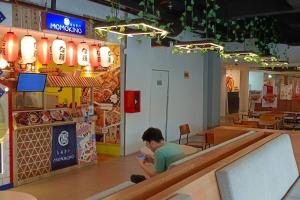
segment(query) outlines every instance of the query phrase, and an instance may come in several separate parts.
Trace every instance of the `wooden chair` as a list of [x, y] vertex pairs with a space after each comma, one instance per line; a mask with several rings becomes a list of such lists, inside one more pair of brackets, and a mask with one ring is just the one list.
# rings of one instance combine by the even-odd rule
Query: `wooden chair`
[[203, 142], [199, 141], [195, 141], [189, 142], [189, 139], [190, 129], [188, 124], [184, 124], [179, 126], [180, 132], [179, 143], [179, 145], [181, 141], [181, 137], [184, 135], [186, 135], [186, 141], [185, 145], [190, 146], [197, 148], [201, 148], [202, 150], [205, 149], [206, 145], [206, 141]]

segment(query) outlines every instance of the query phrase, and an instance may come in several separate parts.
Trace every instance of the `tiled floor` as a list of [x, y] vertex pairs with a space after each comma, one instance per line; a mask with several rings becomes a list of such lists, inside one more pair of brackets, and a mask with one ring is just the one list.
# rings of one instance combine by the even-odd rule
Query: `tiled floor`
[[28, 184], [16, 187], [12, 190], [24, 192], [34, 195], [38, 200], [81, 200], [86, 198], [95, 194], [129, 179], [131, 174], [143, 174], [143, 171], [141, 170], [136, 162], [135, 155], [130, 155], [124, 159], [120, 158], [108, 157], [104, 156], [100, 157], [98, 163], [95, 165], [86, 167], [63, 174], [48, 178]]

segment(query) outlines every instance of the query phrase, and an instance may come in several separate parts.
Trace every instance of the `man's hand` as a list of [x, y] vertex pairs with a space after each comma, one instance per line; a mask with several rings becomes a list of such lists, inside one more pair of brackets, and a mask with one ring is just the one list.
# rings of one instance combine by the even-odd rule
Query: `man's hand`
[[144, 157], [146, 157], [144, 161], [144, 163], [150, 163], [154, 164], [154, 158], [151, 156], [147, 155]]
[[138, 162], [140, 166], [144, 166], [145, 162], [145, 160], [141, 160], [137, 159]]

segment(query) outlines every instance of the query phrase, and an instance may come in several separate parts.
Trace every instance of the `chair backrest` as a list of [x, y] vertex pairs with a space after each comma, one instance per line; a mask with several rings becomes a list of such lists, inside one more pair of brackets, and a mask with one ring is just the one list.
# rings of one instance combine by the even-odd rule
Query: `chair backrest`
[[188, 124], [184, 124], [179, 126], [180, 131], [180, 135], [185, 135], [190, 133], [190, 129]]

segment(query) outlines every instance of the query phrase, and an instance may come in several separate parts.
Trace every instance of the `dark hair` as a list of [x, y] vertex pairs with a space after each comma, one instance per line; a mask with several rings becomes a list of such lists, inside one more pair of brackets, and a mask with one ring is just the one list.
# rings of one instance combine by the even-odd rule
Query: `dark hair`
[[159, 141], [164, 140], [164, 138], [163, 138], [161, 130], [157, 128], [156, 128], [151, 127], [147, 129], [144, 133], [142, 137], [142, 140], [144, 141], [151, 142], [149, 141], [161, 142]]

